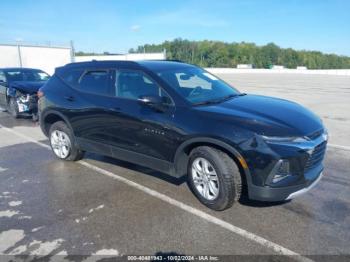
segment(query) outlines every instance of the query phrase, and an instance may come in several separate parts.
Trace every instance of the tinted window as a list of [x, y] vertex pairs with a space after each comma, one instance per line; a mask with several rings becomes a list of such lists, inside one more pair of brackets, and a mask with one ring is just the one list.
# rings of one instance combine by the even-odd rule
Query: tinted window
[[65, 71], [60, 74], [59, 74], [62, 79], [68, 84], [74, 87], [78, 87], [80, 78], [82, 75], [84, 71], [83, 69], [75, 69], [73, 70], [69, 70]]
[[6, 82], [6, 78], [4, 73], [1, 71], [0, 72], [0, 82]]
[[83, 75], [83, 76], [80, 80], [79, 87], [81, 91], [103, 95], [110, 95], [110, 87], [109, 83], [110, 83], [109, 71], [105, 70], [97, 70], [93, 71], [89, 71]]
[[115, 71], [115, 96], [132, 99], [136, 100], [143, 96], [159, 96], [163, 98], [165, 103], [172, 104], [171, 99], [167, 93], [161, 88], [151, 79], [143, 73], [135, 71]]
[[15, 70], [6, 70], [5, 72], [7, 77], [9, 81], [31, 81], [35, 82], [40, 81], [47, 81], [50, 77], [48, 74], [40, 70], [30, 70], [26, 69], [24, 70], [18, 69]]

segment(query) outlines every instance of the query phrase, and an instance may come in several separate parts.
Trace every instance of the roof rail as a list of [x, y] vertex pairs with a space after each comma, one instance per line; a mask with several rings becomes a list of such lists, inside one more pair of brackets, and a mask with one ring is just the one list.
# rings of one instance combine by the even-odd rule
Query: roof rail
[[72, 66], [80, 64], [80, 65], [87, 64], [96, 63], [100, 64], [107, 63], [105, 64], [112, 63], [116, 63], [114, 62], [122, 63], [137, 64], [137, 62], [136, 61], [128, 60], [99, 60], [94, 59], [86, 61], [81, 61], [68, 63], [64, 66]]
[[167, 59], [162, 61], [169, 61], [173, 62], [186, 63], [184, 61], [177, 59]]

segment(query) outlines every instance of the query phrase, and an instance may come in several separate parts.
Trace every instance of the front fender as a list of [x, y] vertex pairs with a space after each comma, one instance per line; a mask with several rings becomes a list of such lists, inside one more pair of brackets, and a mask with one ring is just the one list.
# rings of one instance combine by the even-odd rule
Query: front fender
[[223, 141], [214, 138], [206, 137], [195, 137], [197, 138], [192, 138], [182, 143], [178, 148], [175, 154], [174, 160], [174, 164], [176, 172], [179, 177], [187, 173], [188, 157], [186, 153], [186, 148], [191, 147], [191, 145], [202, 144], [212, 145], [222, 149], [228, 152], [233, 155], [240, 164], [243, 172], [248, 184], [251, 184], [251, 175], [248, 167], [244, 159], [237, 149]]
[[8, 87], [6, 93], [7, 97], [16, 97], [17, 89], [12, 87]]

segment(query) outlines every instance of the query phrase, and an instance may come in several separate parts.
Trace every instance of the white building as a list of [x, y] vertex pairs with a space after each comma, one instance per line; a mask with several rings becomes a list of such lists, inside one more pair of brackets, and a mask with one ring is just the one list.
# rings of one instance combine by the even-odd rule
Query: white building
[[56, 67], [64, 65], [73, 61], [73, 50], [71, 46], [45, 46], [41, 45], [11, 44], [0, 44], [0, 67], [24, 67], [35, 68], [40, 69], [52, 75]]
[[237, 64], [236, 68], [239, 69], [253, 69], [253, 65], [251, 64]]
[[300, 70], [307, 70], [309, 69], [305, 66], [297, 66], [297, 68], [295, 69]]
[[20, 43], [22, 44], [0, 44], [0, 68], [5, 67], [23, 67], [40, 69], [52, 75], [56, 67], [64, 66], [66, 63], [76, 62], [98, 60], [162, 60], [166, 59], [166, 52], [156, 53], [136, 53], [117, 55], [86, 56], [74, 56], [74, 49], [72, 44], [65, 46], [37, 45], [29, 45]]
[[282, 65], [273, 65], [271, 69], [275, 70], [279, 70], [284, 69], [286, 68]]

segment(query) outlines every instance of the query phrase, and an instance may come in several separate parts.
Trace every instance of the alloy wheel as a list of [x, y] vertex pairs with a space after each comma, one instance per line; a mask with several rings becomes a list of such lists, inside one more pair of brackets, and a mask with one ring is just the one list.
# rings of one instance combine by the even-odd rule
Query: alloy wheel
[[71, 150], [71, 142], [69, 137], [66, 133], [59, 130], [54, 130], [51, 134], [51, 135], [50, 139], [52, 148], [54, 152], [59, 158], [64, 159], [69, 156], [69, 154]]
[[203, 197], [207, 200], [213, 200], [217, 198], [219, 194], [219, 182], [217, 174], [214, 168], [210, 162], [204, 158], [200, 157], [195, 159], [192, 163], [191, 172], [192, 178], [196, 189], [200, 194]]

